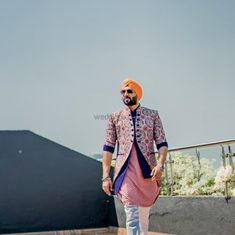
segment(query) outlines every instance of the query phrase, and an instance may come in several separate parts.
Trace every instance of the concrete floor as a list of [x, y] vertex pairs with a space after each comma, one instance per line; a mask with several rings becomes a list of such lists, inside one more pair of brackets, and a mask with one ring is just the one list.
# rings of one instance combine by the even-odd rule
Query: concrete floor
[[[126, 230], [127, 229], [122, 228], [110, 227], [106, 227], [104, 228], [85, 229], [74, 230], [56, 231], [41, 232], [25, 233], [13, 233], [10, 235], [127, 235]], [[149, 232], [148, 235], [168, 235], [170, 234], [151, 232]]]

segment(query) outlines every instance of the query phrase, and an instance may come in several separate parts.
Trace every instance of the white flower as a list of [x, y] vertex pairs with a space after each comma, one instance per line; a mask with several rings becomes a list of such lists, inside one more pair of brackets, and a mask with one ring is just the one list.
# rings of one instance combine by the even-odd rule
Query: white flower
[[214, 189], [216, 190], [223, 189], [225, 187], [225, 183], [230, 180], [232, 179], [233, 173], [233, 168], [230, 166], [223, 167], [223, 165], [218, 171], [216, 176], [215, 178], [215, 182]]
[[226, 181], [230, 180], [233, 174], [233, 168], [230, 166], [226, 166], [224, 173], [224, 178], [225, 176]]
[[232, 196], [235, 196], [235, 189], [234, 187], [231, 191]]
[[[179, 152], [174, 152], [171, 156], [174, 161], [173, 168], [174, 193], [177, 195], [224, 195], [225, 185], [226, 187], [226, 182], [235, 182], [235, 175], [231, 166], [223, 167], [219, 168], [216, 173], [213, 163], [211, 159], [201, 158], [200, 161], [201, 164], [199, 168], [198, 162], [196, 157], [187, 154], [183, 154]], [[228, 183], [228, 187], [232, 186]], [[232, 190], [230, 188], [229, 192]]]

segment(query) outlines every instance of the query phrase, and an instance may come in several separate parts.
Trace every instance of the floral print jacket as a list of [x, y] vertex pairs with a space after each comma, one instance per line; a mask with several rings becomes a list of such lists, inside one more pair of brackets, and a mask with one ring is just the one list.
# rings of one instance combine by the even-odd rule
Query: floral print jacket
[[117, 112], [111, 114], [109, 118], [106, 131], [106, 135], [104, 145], [104, 150], [108, 151], [113, 152], [117, 143], [117, 155], [115, 167], [114, 182], [122, 167], [128, 158], [134, 141], [135, 141], [139, 148], [146, 161], [152, 170], [157, 164], [154, 149], [154, 142], [158, 149], [163, 146], [168, 146], [166, 139], [165, 134], [161, 120], [159, 116], [158, 111], [150, 109], [145, 107], [139, 106], [136, 110], [136, 119], [134, 123], [132, 120], [131, 110], [127, 107], [124, 108]]

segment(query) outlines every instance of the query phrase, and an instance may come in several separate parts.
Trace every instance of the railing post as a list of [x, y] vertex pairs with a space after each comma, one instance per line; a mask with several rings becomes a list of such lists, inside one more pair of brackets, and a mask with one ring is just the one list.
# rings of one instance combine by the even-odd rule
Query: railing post
[[198, 163], [197, 172], [197, 178], [199, 182], [200, 180], [201, 167], [200, 158], [200, 153], [197, 149], [196, 147], [195, 151], [196, 149], [196, 154]]
[[165, 164], [165, 179], [166, 183], [165, 183], [167, 190], [167, 195], [170, 195], [169, 181], [168, 176], [168, 161], [166, 161]]
[[173, 176], [173, 169], [172, 165], [174, 162], [172, 159], [171, 154], [169, 154], [169, 158], [170, 170], [170, 194], [173, 195], [174, 194], [173, 191], [174, 190], [173, 187], [174, 183]]
[[[221, 155], [223, 163], [223, 167], [226, 168], [227, 163], [226, 165], [226, 159], [227, 155], [225, 153], [224, 146], [222, 146], [222, 151]], [[225, 199], [228, 204], [228, 200], [231, 198], [228, 193], [228, 183], [226, 180], [225, 185]]]
[[229, 160], [229, 164], [234, 170], [233, 163], [233, 158], [232, 160], [233, 155], [232, 150], [230, 145], [228, 145], [228, 156]]
[[222, 150], [221, 154], [223, 165], [223, 167], [226, 167], [226, 163], [225, 159], [226, 157], [225, 153], [224, 146], [222, 146]]
[[[228, 153], [229, 163], [233, 170], [235, 170], [234, 167], [233, 162], [233, 158], [235, 155], [234, 153], [233, 155], [232, 149], [230, 145], [228, 145]], [[231, 180], [231, 185], [229, 185], [233, 188], [235, 188], [235, 176], [233, 176]]]

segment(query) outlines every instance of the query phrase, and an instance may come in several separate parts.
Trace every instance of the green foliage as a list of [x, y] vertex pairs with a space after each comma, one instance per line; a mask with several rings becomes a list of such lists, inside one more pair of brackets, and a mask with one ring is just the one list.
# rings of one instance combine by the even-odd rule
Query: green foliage
[[[215, 180], [216, 172], [211, 161], [205, 158], [201, 159], [199, 165], [198, 159], [194, 156], [187, 155], [183, 155], [179, 151], [171, 155], [174, 161], [172, 165], [173, 169], [173, 183], [174, 181], [173, 190], [173, 195], [211, 195], [216, 192], [214, 189]], [[166, 195], [168, 191], [169, 183], [163, 175], [163, 180], [162, 182], [163, 186], [161, 192], [162, 195]], [[168, 176], [168, 181], [170, 181], [169, 178]], [[169, 170], [169, 163], [168, 168]], [[169, 176], [169, 171], [168, 174]]]

